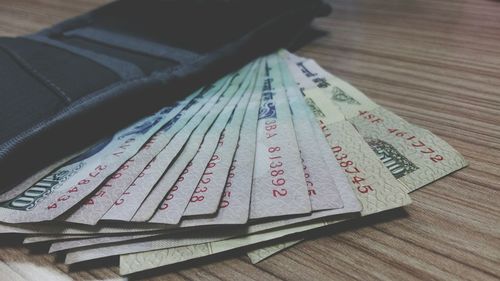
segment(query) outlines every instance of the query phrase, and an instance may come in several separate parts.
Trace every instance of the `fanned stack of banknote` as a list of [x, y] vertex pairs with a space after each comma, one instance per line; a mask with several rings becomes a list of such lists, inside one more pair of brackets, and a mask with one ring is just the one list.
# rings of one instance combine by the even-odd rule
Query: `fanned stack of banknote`
[[[467, 165], [463, 157], [448, 144], [430, 132], [411, 124], [374, 102], [354, 87], [324, 70], [314, 61], [282, 51], [258, 59], [151, 116], [144, 118], [87, 149], [51, 165], [0, 196], [0, 233], [28, 234], [23, 243], [51, 242], [49, 252], [66, 252], [65, 262], [70, 264], [112, 256], [120, 256], [120, 273], [127, 274], [190, 260], [295, 234], [411, 204], [409, 193]], [[254, 263], [299, 241], [276, 241], [263, 248], [253, 247], [249, 255]]]

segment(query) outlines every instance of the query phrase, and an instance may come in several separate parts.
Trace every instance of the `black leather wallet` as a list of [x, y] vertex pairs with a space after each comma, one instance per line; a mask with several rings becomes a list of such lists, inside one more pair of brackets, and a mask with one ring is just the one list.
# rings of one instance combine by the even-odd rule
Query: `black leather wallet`
[[246, 0], [223, 1], [183, 0], [173, 1], [152, 0], [148, 1], [118, 1], [28, 36], [13, 38], [0, 38], [0, 188], [5, 190], [39, 169], [112, 133], [144, 115], [151, 113], [258, 56], [282, 47], [287, 47], [315, 16], [329, 14], [329, 7], [318, 0]]

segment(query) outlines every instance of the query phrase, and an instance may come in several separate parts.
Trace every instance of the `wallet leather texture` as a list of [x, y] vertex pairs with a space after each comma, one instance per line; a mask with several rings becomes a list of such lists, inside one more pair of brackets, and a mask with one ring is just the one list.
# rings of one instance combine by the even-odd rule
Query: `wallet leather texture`
[[136, 1], [123, 0], [115, 2], [28, 36], [0, 39], [0, 189], [7, 189], [44, 167], [99, 140], [143, 116], [150, 114], [257, 57], [289, 45], [309, 24], [314, 17], [330, 13], [329, 7], [318, 0], [242, 0], [226, 1], [190, 0], [166, 1], [162, 0]]

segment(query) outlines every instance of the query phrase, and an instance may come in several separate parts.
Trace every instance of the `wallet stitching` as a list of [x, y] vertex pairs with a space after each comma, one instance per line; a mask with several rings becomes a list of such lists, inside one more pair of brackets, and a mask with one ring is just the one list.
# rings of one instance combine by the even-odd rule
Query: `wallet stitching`
[[46, 86], [54, 92], [68, 104], [71, 103], [71, 100], [64, 90], [59, 87], [54, 83], [48, 79], [41, 73], [37, 70], [28, 62], [23, 58], [16, 53], [2, 45], [0, 45], [0, 48], [13, 58], [17, 63], [36, 79]]

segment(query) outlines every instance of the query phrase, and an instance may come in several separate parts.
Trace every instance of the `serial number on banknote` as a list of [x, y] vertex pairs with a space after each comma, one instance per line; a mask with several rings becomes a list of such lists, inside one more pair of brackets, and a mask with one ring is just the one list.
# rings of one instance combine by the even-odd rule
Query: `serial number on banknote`
[[55, 202], [50, 203], [47, 207], [47, 209], [54, 209], [58, 208], [58, 202], [62, 202], [67, 200], [70, 199], [72, 194], [76, 192], [79, 192], [79, 188], [83, 188], [83, 187], [91, 182], [93, 178], [95, 178], [103, 171], [107, 168], [106, 165], [98, 165], [93, 171], [88, 174], [88, 176], [83, 179], [79, 180], [77, 184], [76, 184], [70, 188], [62, 195], [58, 197], [55, 201]]
[[389, 128], [388, 130], [389, 134], [402, 138], [406, 141], [413, 147], [417, 149], [420, 153], [424, 154], [429, 155], [429, 159], [436, 163], [440, 161], [444, 160], [444, 157], [436, 152], [436, 150], [427, 145], [421, 140], [420, 140], [415, 136], [406, 132], [393, 128]]
[[236, 168], [235, 164], [238, 160], [234, 159], [229, 171], [227, 179], [225, 186], [225, 189], [222, 195], [222, 198], [219, 207], [221, 208], [225, 208], [229, 206], [230, 204], [231, 191], [233, 184], [233, 177], [235, 176], [234, 171]]
[[[281, 146], [268, 146], [267, 150], [269, 154], [269, 165], [271, 178], [271, 182], [274, 186], [282, 188], [276, 188], [272, 189], [272, 195], [275, 197], [279, 197], [286, 196], [288, 193], [287, 189], [283, 187], [285, 185], [286, 181], [284, 177], [285, 172], [283, 166], [282, 158], [281, 153]], [[267, 120], [265, 123], [266, 138], [269, 139], [277, 135], [277, 123], [275, 119], [271, 120]]]
[[367, 111], [359, 111], [359, 115], [363, 117], [366, 120], [372, 123], [382, 123], [383, 121], [383, 119], [379, 117], [374, 114]]
[[[419, 140], [416, 136], [396, 128], [388, 128], [389, 134], [403, 139], [411, 146], [418, 150], [420, 153], [424, 154], [429, 155], [429, 159], [435, 163], [444, 160], [444, 157], [436, 152], [436, 150], [427, 145], [421, 140]], [[359, 111], [359, 115], [363, 117], [366, 120], [372, 123], [378, 124], [379, 123], [383, 123], [384, 121], [383, 119], [368, 111]]]
[[120, 178], [121, 178], [125, 171], [129, 168], [131, 163], [135, 160], [131, 159], [130, 159], [124, 164], [123, 164], [117, 172], [113, 173], [111, 177], [110, 176], [110, 180], [103, 184], [101, 190], [98, 191], [93, 194], [90, 198], [86, 199], [83, 203], [85, 205], [94, 205], [98, 200], [98, 198], [101, 198], [106, 195], [106, 190], [111, 188], [112, 190], [114, 181]]
[[362, 172], [351, 159], [349, 161], [349, 157], [340, 145], [330, 147], [333, 153], [335, 158], [339, 164], [344, 170], [345, 173], [347, 173], [349, 178], [356, 188], [360, 193], [367, 193], [373, 191], [373, 188], [369, 185], [364, 184], [366, 179], [361, 176], [363, 174]]
[[207, 185], [211, 182], [213, 178], [213, 174], [212, 170], [217, 164], [217, 163], [220, 159], [219, 155], [214, 154], [209, 162], [205, 171], [202, 176], [202, 177], [191, 198], [190, 197], [190, 202], [194, 203], [198, 202], [202, 202], [205, 198], [206, 197], [202, 194], [208, 191], [208, 189]]
[[162, 203], [159, 208], [160, 210], [164, 210], [168, 209], [169, 205], [169, 201], [173, 199], [175, 197], [175, 193], [178, 189], [179, 188], [178, 186], [180, 182], [184, 181], [184, 175], [188, 173], [189, 172], [189, 168], [192, 166], [192, 162], [189, 162], [189, 163], [183, 171], [181, 175], [175, 184], [170, 190]]
[[303, 167], [304, 174], [306, 185], [307, 185], [308, 193], [309, 196], [313, 196], [317, 195], [316, 190], [312, 181], [311, 178], [308, 168], [305, 164], [305, 162], [303, 158], [301, 158], [302, 163]]

